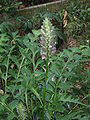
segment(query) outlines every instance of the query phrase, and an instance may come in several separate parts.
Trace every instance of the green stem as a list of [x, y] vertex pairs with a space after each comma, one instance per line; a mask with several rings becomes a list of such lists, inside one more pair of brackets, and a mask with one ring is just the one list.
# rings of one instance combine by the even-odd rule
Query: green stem
[[6, 70], [5, 83], [5, 95], [7, 92], [7, 85], [8, 73], [9, 65], [9, 61], [11, 53], [15, 46], [13, 46], [10, 50], [10, 52], [9, 52], [7, 61]]
[[[32, 60], [33, 68], [33, 72], [35, 75], [35, 60], [34, 51], [33, 54]], [[36, 86], [35, 85], [36, 81], [35, 80], [35, 76], [33, 76], [34, 86], [35, 88]]]
[[28, 104], [28, 100], [27, 89], [25, 92], [25, 97], [26, 105], [28, 113], [30, 113]]
[[22, 59], [18, 72], [17, 76], [17, 80], [19, 78], [22, 66], [25, 59], [25, 55]]
[[[60, 76], [56, 84], [55, 89], [54, 99], [56, 99], [57, 90], [58, 86], [59, 83], [62, 78], [62, 75], [65, 69], [70, 61], [69, 59], [64, 66], [60, 74]], [[61, 54], [61, 56], [62, 56], [62, 55]]]
[[[19, 71], [18, 69], [17, 80], [19, 78], [22, 67], [25, 59], [25, 57], [24, 55], [20, 64]], [[27, 49], [26, 52], [27, 53], [29, 49]]]
[[62, 75], [65, 69], [70, 61], [69, 59], [64, 66], [60, 74], [60, 76], [56, 84], [56, 90], [57, 92], [57, 87], [59, 83], [62, 78]]
[[47, 52], [46, 62], [46, 66], [45, 79], [44, 87], [43, 96], [43, 114], [42, 118], [44, 118], [41, 120], [44, 120], [45, 107], [45, 99], [46, 87], [48, 75], [48, 65], [49, 59], [48, 54]]
[[[19, 68], [16, 79], [18, 79], [20, 76], [21, 71], [23, 64], [25, 60], [25, 55], [24, 57], [23, 55], [22, 60], [20, 64]], [[14, 90], [15, 90], [17, 83], [15, 83]], [[27, 49], [26, 52], [27, 53], [29, 49]]]

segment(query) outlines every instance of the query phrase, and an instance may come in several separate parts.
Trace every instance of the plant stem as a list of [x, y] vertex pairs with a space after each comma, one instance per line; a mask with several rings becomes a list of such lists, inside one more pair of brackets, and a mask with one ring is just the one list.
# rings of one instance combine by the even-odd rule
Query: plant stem
[[46, 59], [47, 57], [46, 62], [46, 66], [45, 79], [44, 87], [43, 96], [43, 118], [42, 116], [43, 119], [41, 120], [44, 120], [44, 116], [45, 108], [45, 99], [46, 87], [48, 75], [48, 65], [49, 59], [48, 54], [47, 52], [47, 56]]
[[[19, 71], [18, 69], [17, 80], [19, 78], [22, 67], [25, 59], [25, 55], [24, 57], [23, 55], [22, 60], [20, 64]], [[27, 53], [29, 49], [27, 49], [26, 52]]]
[[28, 113], [30, 113], [28, 104], [28, 100], [27, 89], [25, 92], [25, 97], [26, 105]]
[[6, 70], [5, 83], [5, 95], [7, 92], [7, 84], [8, 74], [9, 62], [10, 57], [11, 53], [15, 46], [13, 46], [10, 50], [10, 52], [9, 52], [7, 61]]
[[17, 80], [19, 78], [22, 66], [25, 59], [25, 55], [22, 59], [19, 69], [17, 76]]
[[[23, 55], [22, 60], [20, 64], [19, 68], [16, 79], [18, 79], [20, 76], [21, 71], [23, 64], [25, 60], [25, 55], [24, 57]], [[15, 83], [14, 90], [15, 90], [17, 83]], [[27, 53], [29, 49], [27, 49], [26, 52]]]

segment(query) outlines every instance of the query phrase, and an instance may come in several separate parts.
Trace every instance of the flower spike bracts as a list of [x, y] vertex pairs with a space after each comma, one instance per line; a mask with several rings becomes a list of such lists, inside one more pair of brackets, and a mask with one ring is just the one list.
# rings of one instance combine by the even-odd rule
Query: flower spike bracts
[[56, 48], [55, 45], [56, 47], [55, 37], [54, 30], [54, 26], [52, 26], [52, 24], [47, 17], [46, 17], [44, 21], [43, 20], [43, 25], [41, 27], [41, 38], [40, 36], [41, 40], [40, 38], [41, 49], [41, 53], [42, 59], [46, 59], [46, 57], [50, 57], [51, 55], [52, 54], [56, 52]]

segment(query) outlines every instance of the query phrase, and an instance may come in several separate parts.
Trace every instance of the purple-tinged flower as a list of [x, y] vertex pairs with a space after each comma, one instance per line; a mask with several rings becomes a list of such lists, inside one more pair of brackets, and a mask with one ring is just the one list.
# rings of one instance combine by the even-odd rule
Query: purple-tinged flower
[[41, 49], [41, 53], [42, 59], [46, 59], [46, 57], [50, 57], [52, 54], [56, 52], [56, 44], [55, 39], [54, 26], [52, 26], [52, 24], [47, 17], [46, 17], [44, 21], [43, 20], [43, 25], [41, 27], [41, 34], [40, 41]]

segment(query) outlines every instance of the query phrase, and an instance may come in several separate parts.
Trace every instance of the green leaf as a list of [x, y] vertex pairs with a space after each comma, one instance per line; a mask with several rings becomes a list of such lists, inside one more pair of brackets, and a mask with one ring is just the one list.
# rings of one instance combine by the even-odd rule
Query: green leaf
[[57, 115], [55, 115], [56, 119], [57, 120], [74, 120], [75, 117], [76, 119], [75, 120], [77, 119], [78, 120], [81, 118], [81, 115], [80, 115], [82, 111], [73, 111], [75, 112], [68, 113], [63, 116], [55, 114]]
[[3, 111], [4, 111], [4, 105], [3, 107], [0, 103], [0, 112]]
[[90, 118], [89, 118], [85, 116], [79, 119], [80, 120], [90, 120]]
[[60, 86], [61, 90], [64, 90], [65, 91], [70, 88], [71, 84], [68, 82], [63, 82], [59, 84], [61, 85]]
[[47, 110], [46, 113], [45, 113], [47, 118], [49, 119], [47, 120], [51, 120], [51, 116]]
[[6, 99], [10, 96], [9, 95], [5, 95], [0, 98], [1, 101], [0, 102], [5, 103]]
[[28, 85], [30, 86], [28, 86], [31, 91], [39, 100], [42, 105], [42, 103], [41, 99], [38, 93], [34, 87], [30, 84]]
[[15, 116], [15, 114], [13, 113], [8, 113], [8, 115], [7, 120], [13, 120]]
[[11, 58], [10, 59], [15, 63], [15, 66], [16, 64], [19, 69], [19, 63], [17, 57], [18, 56], [13, 55], [9, 57]]
[[37, 69], [37, 67], [43, 63], [42, 59], [38, 59], [36, 63], [35, 69]]
[[81, 102], [80, 103], [78, 99], [71, 98], [73, 97], [69, 95], [68, 98], [66, 94], [62, 94], [59, 98], [59, 101], [66, 102], [64, 103], [68, 102], [77, 104], [85, 106], [87, 106]]
[[13, 112], [13, 109], [15, 109], [17, 105], [18, 101], [17, 103], [17, 100], [13, 100], [13, 101], [9, 103], [9, 107]]
[[6, 52], [6, 50], [5, 49], [1, 47], [0, 49], [0, 53]]
[[34, 30], [36, 29], [32, 30], [33, 34], [34, 34], [35, 38], [38, 38], [38, 35], [39, 37], [41, 33], [40, 30]]

